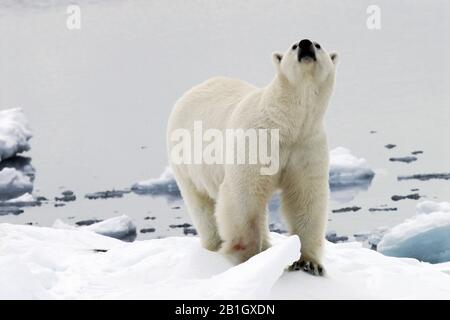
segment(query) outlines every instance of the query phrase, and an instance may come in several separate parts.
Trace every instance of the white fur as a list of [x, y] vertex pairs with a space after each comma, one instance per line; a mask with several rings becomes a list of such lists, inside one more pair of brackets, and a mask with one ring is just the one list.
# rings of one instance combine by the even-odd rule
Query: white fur
[[274, 191], [281, 188], [282, 200], [282, 211], [291, 234], [298, 234], [302, 243], [302, 260], [320, 265], [327, 218], [328, 176], [328, 153], [327, 140], [323, 124], [323, 117], [334, 86], [336, 54], [329, 55], [322, 49], [315, 49], [317, 61], [298, 62], [296, 50], [291, 47], [283, 54], [273, 54], [273, 60], [277, 71], [273, 81], [262, 89], [240, 80], [219, 77], [211, 79], [191, 89], [180, 98], [170, 116], [168, 127], [168, 139], [169, 153], [174, 144], [171, 140], [172, 131], [179, 128], [192, 130], [194, 121], [203, 120], [203, 127], [223, 130], [233, 128], [280, 128], [280, 170], [273, 176], [261, 176], [258, 165], [243, 165], [171, 164], [176, 179], [203, 244], [207, 249], [214, 250], [221, 248], [222, 252], [232, 254], [241, 262], [269, 247], [266, 209], [267, 203]]

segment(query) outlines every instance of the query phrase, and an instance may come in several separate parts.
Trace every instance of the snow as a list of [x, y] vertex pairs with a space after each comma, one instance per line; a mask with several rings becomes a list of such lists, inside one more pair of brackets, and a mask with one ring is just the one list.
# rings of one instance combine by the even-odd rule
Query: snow
[[13, 156], [24, 151], [28, 151], [30, 149], [29, 140], [32, 136], [28, 121], [23, 112], [19, 107], [14, 109], [9, 109], [0, 111], [0, 161]]
[[378, 251], [388, 256], [403, 257], [408, 257], [432, 263], [438, 263], [450, 261], [450, 204], [445, 202], [437, 203], [429, 201], [418, 204], [417, 209], [418, 214], [398, 225], [393, 228], [385, 234], [378, 245]]
[[327, 245], [325, 264], [327, 268], [327, 278], [317, 278], [304, 274], [297, 274], [287, 273], [276, 283], [272, 290], [272, 296], [282, 299], [448, 299], [450, 295], [450, 278], [448, 274], [443, 272], [445, 268], [439, 269], [429, 264], [420, 262], [414, 259], [396, 258], [384, 256], [377, 252], [369, 249], [363, 248], [361, 243], [347, 242], [348, 243], [331, 244]]
[[173, 237], [128, 243], [94, 233], [86, 228], [57, 229], [22, 225], [0, 224], [0, 298], [67, 299], [244, 299], [303, 299], [382, 298], [387, 299], [450, 298], [450, 285], [449, 266], [430, 265], [413, 259], [393, 258], [364, 248], [358, 243], [327, 243], [325, 263], [328, 274], [324, 277], [315, 277], [303, 272], [289, 272], [284, 269], [299, 257], [300, 242], [297, 236], [286, 237], [272, 233], [273, 247], [242, 264], [235, 266], [225, 256], [202, 249], [198, 237]]
[[50, 299], [51, 297], [34, 274], [16, 256], [0, 256], [0, 280], [0, 300], [33, 299]]
[[0, 200], [2, 201], [12, 199], [27, 193], [31, 192], [33, 189], [33, 184], [30, 179], [30, 178], [20, 171], [13, 168], [3, 168], [0, 172]]
[[[330, 179], [330, 190], [336, 191], [348, 188], [367, 188], [370, 184], [375, 174], [368, 164], [366, 160], [362, 158], [358, 158], [351, 154], [350, 150], [342, 147], [338, 147], [330, 152], [330, 171], [329, 175]], [[160, 195], [164, 195], [172, 197], [180, 197], [180, 193], [171, 169], [170, 167], [166, 167], [160, 177], [135, 183], [131, 188], [134, 192], [141, 194]]]
[[[91, 231], [104, 236], [110, 237], [121, 240], [130, 241], [135, 240], [136, 236], [136, 226], [132, 219], [125, 215], [115, 217], [86, 226], [78, 227], [81, 229]], [[53, 225], [53, 228], [62, 229], [76, 229], [77, 227], [72, 226], [65, 223], [58, 219]]]

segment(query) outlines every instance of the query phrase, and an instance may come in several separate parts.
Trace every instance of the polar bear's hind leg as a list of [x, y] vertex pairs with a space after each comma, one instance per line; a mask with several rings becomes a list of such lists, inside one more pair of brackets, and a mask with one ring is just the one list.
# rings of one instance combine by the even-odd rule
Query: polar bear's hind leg
[[187, 207], [194, 225], [200, 237], [203, 247], [211, 251], [217, 251], [220, 247], [222, 243], [222, 240], [219, 235], [217, 225], [216, 219], [214, 215], [215, 207], [215, 202], [209, 196], [198, 191], [194, 184], [186, 178], [182, 177], [174, 172], [176, 176], [177, 183], [180, 189], [182, 196]]
[[[220, 187], [219, 196], [216, 209], [216, 215], [221, 237], [224, 241], [222, 245], [221, 252], [225, 254], [230, 255], [240, 263], [265, 250], [270, 247], [266, 208], [267, 200], [271, 193], [269, 188], [265, 188], [270, 184], [259, 184], [265, 186], [259, 190], [254, 190], [249, 186], [229, 181], [225, 181]], [[251, 179], [256, 184], [258, 184], [257, 180]]]

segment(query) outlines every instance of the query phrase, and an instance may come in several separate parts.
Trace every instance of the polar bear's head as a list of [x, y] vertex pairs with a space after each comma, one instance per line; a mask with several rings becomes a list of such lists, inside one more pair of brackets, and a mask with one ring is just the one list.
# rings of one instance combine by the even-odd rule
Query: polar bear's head
[[304, 39], [299, 42], [293, 44], [284, 54], [280, 53], [273, 53], [273, 61], [277, 69], [278, 74], [284, 77], [294, 86], [301, 86], [306, 83], [319, 86], [324, 85], [332, 85], [334, 82], [335, 69], [338, 59], [337, 53], [332, 53], [328, 54], [320, 44], [316, 42]]

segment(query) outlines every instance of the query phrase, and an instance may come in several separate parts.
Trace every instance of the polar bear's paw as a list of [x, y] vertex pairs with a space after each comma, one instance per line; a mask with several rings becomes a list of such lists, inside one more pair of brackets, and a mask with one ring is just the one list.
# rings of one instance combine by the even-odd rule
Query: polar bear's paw
[[313, 275], [320, 276], [326, 275], [325, 274], [325, 270], [321, 264], [305, 259], [301, 259], [295, 262], [289, 267], [289, 271], [295, 271], [302, 270]]
[[222, 241], [219, 236], [212, 236], [206, 239], [202, 238], [202, 244], [203, 248], [207, 249], [207, 250], [215, 252], [219, 250], [222, 245]]

